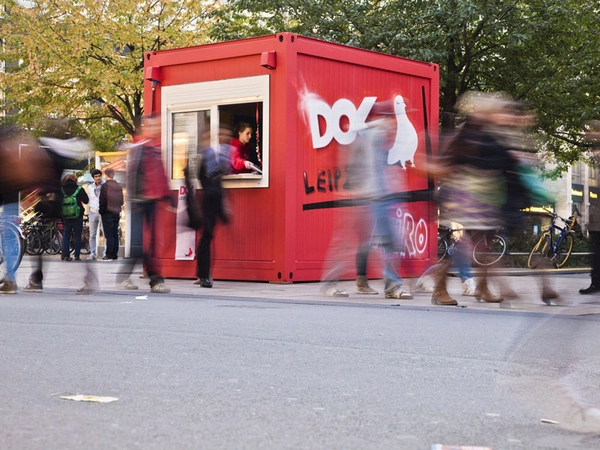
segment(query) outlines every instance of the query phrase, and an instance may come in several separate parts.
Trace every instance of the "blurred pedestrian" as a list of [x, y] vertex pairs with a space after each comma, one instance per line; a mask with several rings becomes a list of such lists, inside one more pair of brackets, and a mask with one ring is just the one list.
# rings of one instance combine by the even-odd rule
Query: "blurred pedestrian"
[[101, 187], [104, 183], [101, 170], [95, 168], [90, 171], [90, 173], [94, 181], [88, 185], [86, 189], [89, 198], [88, 211], [88, 221], [90, 237], [89, 239], [90, 249], [90, 255], [87, 260], [96, 260], [98, 230], [102, 225], [102, 220], [99, 211], [99, 200]]
[[219, 131], [219, 144], [216, 148], [212, 148], [209, 143], [210, 133], [204, 133], [199, 156], [199, 178], [202, 188], [201, 210], [203, 223], [201, 236], [197, 246], [197, 261], [196, 270], [197, 280], [193, 283], [205, 288], [212, 288], [213, 280], [211, 269], [211, 244], [214, 237], [214, 230], [218, 220], [225, 224], [229, 223], [230, 213], [227, 207], [225, 193], [222, 184], [222, 176], [230, 172], [230, 147], [228, 143], [232, 133], [229, 129], [222, 127]]
[[105, 251], [106, 255], [101, 259], [104, 261], [118, 260], [119, 240], [118, 232], [119, 228], [120, 214], [124, 202], [123, 189], [119, 183], [114, 178], [115, 171], [111, 168], [107, 168], [103, 171], [107, 179], [102, 186], [99, 199], [99, 211], [102, 219], [105, 241]]
[[[61, 176], [63, 171], [72, 159], [81, 160], [87, 155], [90, 149], [90, 143], [80, 138], [67, 138], [62, 130], [64, 120], [50, 123], [53, 127], [47, 132], [54, 137], [43, 137], [39, 139], [41, 145], [40, 149], [48, 158], [46, 172], [44, 178], [40, 178], [39, 182], [36, 186], [42, 199], [36, 205], [35, 209], [46, 217], [55, 220], [61, 217], [62, 213], [63, 195], [61, 187]], [[29, 277], [29, 282], [22, 290], [26, 292], [43, 292], [43, 258], [40, 254], [35, 261], [33, 270]], [[95, 292], [98, 288], [98, 279], [91, 264], [85, 264], [84, 286], [77, 290], [77, 294], [89, 294]]]
[[[519, 177], [519, 162], [511, 152], [518, 147], [519, 129], [533, 124], [533, 116], [520, 114], [516, 102], [502, 94], [468, 93], [459, 100], [458, 111], [465, 115], [465, 121], [442, 153], [435, 171], [442, 177], [440, 195], [440, 220], [459, 223], [466, 230], [457, 247], [461, 260], [469, 260], [473, 250], [473, 235], [483, 233], [494, 234], [495, 230], [504, 226], [515, 226], [521, 219], [522, 200], [528, 195]], [[442, 305], [457, 305], [457, 301], [450, 297], [446, 288], [446, 278], [450, 261], [443, 261], [437, 266], [432, 303]], [[494, 295], [489, 288], [486, 266], [480, 266], [480, 275], [475, 287], [474, 297], [485, 302], [496, 303], [503, 301], [503, 296]], [[542, 300], [546, 302], [561, 302], [558, 295], [547, 283], [542, 282]], [[505, 297], [517, 297], [516, 293], [501, 281]]]
[[[595, 205], [591, 205], [588, 223], [588, 229], [590, 242], [591, 258], [591, 272], [590, 270], [591, 281], [590, 285], [586, 288], [579, 289], [579, 293], [583, 295], [596, 294], [600, 292], [600, 211]], [[600, 163], [600, 121], [593, 121], [589, 123], [589, 129], [586, 136], [593, 148], [593, 155], [596, 161]]]
[[[136, 264], [141, 260], [147, 275], [150, 279], [150, 288], [152, 293], [169, 293], [170, 289], [165, 284], [160, 261], [156, 254], [160, 243], [160, 231], [157, 224], [157, 218], [158, 208], [163, 207], [166, 201], [172, 201], [169, 192], [168, 182], [162, 160], [161, 145], [161, 131], [160, 116], [146, 116], [144, 120], [143, 132], [129, 150], [127, 170], [127, 201], [130, 202], [131, 220], [132, 224], [144, 225], [143, 232], [149, 238], [141, 239], [142, 243], [141, 255], [137, 249], [132, 249], [132, 255], [121, 267], [117, 276], [117, 284], [124, 289], [135, 289], [139, 288], [131, 281], [130, 277]], [[141, 229], [136, 232], [142, 233]]]
[[[61, 214], [63, 226], [62, 249], [62, 259], [65, 261], [80, 261], [80, 255], [82, 240], [84, 205], [88, 203], [89, 199], [85, 189], [78, 185], [77, 178], [75, 174], [69, 174], [62, 178], [62, 212]], [[73, 238], [74, 247], [73, 250], [73, 259], [70, 255], [71, 250], [70, 245], [71, 238]]]
[[[357, 292], [369, 294], [378, 293], [368, 285], [367, 274], [367, 263], [368, 255], [373, 243], [377, 242], [383, 251], [385, 262], [383, 275], [384, 285], [384, 297], [390, 299], [413, 299], [412, 295], [402, 289], [403, 281], [398, 272], [399, 260], [398, 256], [400, 251], [398, 231], [392, 222], [392, 213], [395, 201], [388, 199], [391, 192], [386, 175], [388, 164], [388, 151], [392, 148], [396, 131], [395, 110], [393, 102], [379, 102], [374, 105], [368, 120], [357, 132], [357, 136], [352, 148], [347, 167], [350, 179], [350, 186], [359, 196], [353, 200], [358, 205], [363, 205], [355, 211], [354, 230], [359, 240], [355, 257], [357, 277]], [[326, 295], [341, 297], [348, 296], [346, 292], [338, 290], [336, 286], [342, 268], [338, 263], [332, 267], [326, 267], [322, 280]], [[338, 238], [334, 238], [332, 249], [334, 251], [345, 246], [339, 239], [345, 234], [343, 228], [336, 231]], [[328, 260], [339, 261], [344, 259], [331, 256]]]

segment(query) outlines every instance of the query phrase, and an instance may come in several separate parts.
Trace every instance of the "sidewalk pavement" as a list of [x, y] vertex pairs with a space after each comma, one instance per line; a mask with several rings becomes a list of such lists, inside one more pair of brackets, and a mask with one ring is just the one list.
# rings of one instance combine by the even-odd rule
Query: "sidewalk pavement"
[[[414, 300], [385, 299], [383, 293], [383, 281], [379, 279], [370, 280], [370, 286], [379, 291], [378, 295], [356, 294], [354, 281], [341, 281], [337, 288], [346, 290], [350, 297], [333, 298], [321, 293], [322, 285], [317, 282], [306, 282], [289, 284], [277, 283], [215, 280], [211, 289], [192, 284], [194, 279], [167, 279], [166, 284], [172, 289], [170, 294], [151, 294], [148, 280], [141, 277], [141, 267], [137, 267], [131, 280], [139, 286], [139, 290], [125, 290], [115, 285], [116, 276], [123, 260], [110, 262], [92, 261], [100, 282], [100, 290], [96, 295], [122, 294], [137, 297], [195, 297], [207, 299], [248, 300], [310, 304], [333, 304], [355, 306], [403, 307], [433, 309], [446, 309], [455, 307], [431, 305], [431, 292], [417, 289], [417, 278], [405, 278], [403, 289], [414, 294]], [[600, 295], [580, 295], [577, 290], [589, 286], [589, 271], [585, 269], [576, 269], [537, 271], [525, 269], [506, 269], [502, 271], [492, 271], [490, 278], [491, 288], [494, 293], [499, 293], [498, 282], [500, 274], [519, 295], [518, 299], [495, 304], [478, 302], [472, 297], [463, 296], [459, 277], [450, 276], [447, 281], [448, 291], [459, 303], [459, 308], [494, 311], [499, 310], [506, 311], [569, 315], [581, 315], [600, 314]], [[76, 292], [83, 284], [86, 262], [62, 262], [58, 256], [46, 256], [44, 260], [44, 292], [51, 292], [55, 290]], [[548, 306], [540, 300], [540, 279], [543, 274], [563, 298], [574, 303], [570, 306]], [[33, 257], [25, 256], [18, 272], [17, 281], [20, 289], [26, 285], [34, 261]], [[20, 291], [19, 295], [29, 295]]]

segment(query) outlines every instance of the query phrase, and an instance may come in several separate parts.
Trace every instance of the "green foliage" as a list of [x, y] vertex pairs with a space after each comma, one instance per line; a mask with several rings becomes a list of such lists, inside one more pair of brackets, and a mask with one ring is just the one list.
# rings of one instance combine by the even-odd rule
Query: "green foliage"
[[16, 114], [10, 119], [37, 130], [47, 117], [66, 117], [80, 121], [81, 133], [91, 139], [98, 149], [110, 149], [119, 141], [137, 132], [143, 112], [143, 58], [145, 52], [200, 44], [206, 41], [207, 23], [204, 19], [213, 7], [213, 2], [198, 2], [194, 0], [160, 0], [156, 1], [121, 0], [117, 1], [69, 0], [39, 0], [27, 2], [27, 7], [17, 0], [6, 0], [7, 12], [1, 19], [4, 41], [3, 59], [7, 61], [5, 73], [0, 73], [0, 87], [5, 93], [3, 109]]
[[597, 2], [581, 2], [577, 0], [532, 0], [524, 2], [512, 2], [481, 0], [392, 0], [388, 1], [364, 0], [310, 0], [232, 0], [218, 12], [218, 21], [212, 32], [212, 37], [219, 40], [287, 31], [400, 56], [434, 62], [440, 65], [441, 88], [440, 97], [442, 129], [454, 127], [454, 106], [459, 96], [470, 90], [505, 91], [517, 99], [527, 102], [538, 112], [538, 146], [558, 164], [556, 171], [560, 172], [579, 159], [590, 146], [583, 141], [582, 131], [586, 121], [600, 118], [600, 84], [597, 80], [600, 67], [600, 7]]

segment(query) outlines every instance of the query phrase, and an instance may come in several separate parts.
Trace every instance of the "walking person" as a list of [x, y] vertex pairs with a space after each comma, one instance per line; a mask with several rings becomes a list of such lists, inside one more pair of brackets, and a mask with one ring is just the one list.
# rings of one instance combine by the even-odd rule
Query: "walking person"
[[[79, 138], [61, 139], [66, 133], [62, 129], [67, 122], [59, 121], [55, 124], [51, 124], [54, 129], [54, 138], [46, 137], [40, 138], [40, 147], [36, 150], [40, 152], [40, 158], [44, 159], [38, 163], [44, 165], [43, 169], [44, 176], [39, 177], [37, 183], [32, 183], [29, 187], [37, 187], [42, 197], [41, 201], [36, 205], [35, 210], [43, 214], [48, 218], [57, 219], [61, 217], [62, 203], [61, 175], [70, 160], [82, 160], [90, 149], [90, 143]], [[41, 254], [34, 260], [32, 272], [29, 277], [29, 282], [21, 291], [26, 292], [43, 292], [43, 259]], [[98, 289], [98, 280], [91, 264], [85, 264], [84, 286], [76, 291], [77, 294], [92, 294]]]
[[[590, 273], [591, 281], [589, 287], [580, 289], [579, 292], [581, 295], [600, 294], [600, 210], [593, 204], [591, 204], [588, 225], [588, 229], [590, 241], [591, 261], [591, 269]], [[589, 124], [591, 129], [586, 133], [586, 137], [595, 148], [593, 153], [596, 161], [600, 161], [600, 121], [594, 121]]]
[[[157, 225], [157, 211], [165, 202], [172, 200], [169, 195], [169, 188], [162, 160], [161, 147], [161, 136], [160, 117], [150, 116], [144, 119], [143, 133], [129, 151], [127, 173], [127, 201], [130, 202], [131, 222], [136, 228], [132, 233], [138, 233], [141, 244], [141, 249], [132, 249], [132, 255], [120, 268], [117, 278], [117, 284], [124, 289], [135, 289], [139, 288], [131, 281], [130, 277], [136, 264], [141, 260], [147, 275], [150, 279], [150, 288], [152, 293], [169, 293], [170, 289], [165, 284], [160, 261], [155, 254], [160, 243], [160, 230]], [[141, 235], [148, 233], [148, 240]]]
[[[473, 236], [478, 233], [492, 233], [498, 228], [521, 220], [521, 203], [528, 193], [519, 178], [519, 161], [510, 151], [519, 147], [520, 129], [533, 123], [533, 114], [521, 115], [517, 110], [518, 104], [504, 95], [496, 94], [470, 93], [461, 98], [458, 110], [466, 116], [465, 121], [441, 154], [440, 163], [434, 170], [443, 178], [439, 197], [440, 219], [461, 224], [465, 232], [456, 250], [463, 262], [469, 260], [473, 250]], [[491, 303], [500, 303], [507, 297], [516, 298], [517, 294], [501, 279], [500, 284], [503, 295], [495, 296], [489, 288], [486, 266], [481, 266], [473, 295], [476, 299]], [[444, 259], [438, 266], [434, 276], [435, 282], [431, 303], [441, 305], [458, 305], [457, 301], [449, 296], [446, 287], [446, 279], [450, 261]], [[546, 304], [563, 302], [545, 279], [541, 278], [541, 298]]]
[[199, 178], [202, 188], [201, 210], [203, 223], [201, 237], [197, 246], [197, 263], [196, 270], [197, 280], [193, 283], [205, 288], [212, 288], [213, 284], [211, 269], [211, 246], [214, 236], [214, 230], [219, 220], [226, 225], [229, 221], [229, 213], [226, 207], [225, 198], [225, 192], [222, 185], [222, 176], [229, 173], [230, 163], [230, 148], [227, 143], [231, 135], [230, 130], [222, 127], [219, 131], [219, 145], [216, 150], [209, 146], [209, 133], [205, 133], [203, 143], [200, 151]]
[[89, 222], [90, 244], [90, 254], [87, 260], [93, 260], [97, 259], [97, 239], [99, 227], [102, 227], [102, 221], [99, 209], [99, 200], [101, 187], [104, 183], [101, 170], [95, 168], [90, 171], [90, 173], [94, 181], [88, 185], [86, 189], [89, 200], [88, 208], [89, 212], [88, 217]]
[[[373, 106], [369, 119], [361, 129], [357, 130], [358, 134], [347, 169], [352, 187], [360, 197], [354, 220], [354, 230], [359, 238], [359, 245], [355, 256], [357, 276], [356, 292], [367, 294], [378, 294], [368, 285], [367, 274], [367, 259], [373, 241], [377, 241], [382, 248], [385, 262], [383, 275], [384, 285], [384, 297], [388, 299], [413, 299], [412, 294], [403, 290], [403, 280], [398, 272], [399, 260], [399, 237], [391, 219], [394, 202], [387, 197], [392, 193], [386, 176], [388, 165], [388, 155], [396, 128], [394, 106], [389, 102], [379, 102]], [[336, 263], [335, 267], [327, 269], [322, 279], [327, 296], [344, 297], [349, 295], [335, 287], [340, 274], [340, 265]], [[342, 227], [338, 232], [338, 240], [345, 235]], [[332, 248], [344, 247], [343, 243], [338, 242]], [[333, 261], [338, 258], [328, 258]]]
[[[80, 256], [83, 226], [84, 204], [88, 203], [89, 199], [85, 190], [77, 184], [77, 176], [70, 174], [63, 177], [61, 191], [63, 196], [62, 207], [62, 220], [63, 226], [62, 249], [63, 250], [62, 257], [63, 261], [80, 261]], [[70, 245], [71, 235], [74, 239], [74, 258], [70, 258]]]
[[123, 189], [119, 183], [114, 178], [115, 171], [111, 168], [106, 168], [104, 172], [107, 179], [102, 186], [99, 199], [99, 211], [102, 218], [102, 222], [105, 240], [105, 255], [101, 261], [109, 261], [118, 259], [119, 242], [118, 232], [119, 228], [120, 215], [124, 200], [123, 195]]

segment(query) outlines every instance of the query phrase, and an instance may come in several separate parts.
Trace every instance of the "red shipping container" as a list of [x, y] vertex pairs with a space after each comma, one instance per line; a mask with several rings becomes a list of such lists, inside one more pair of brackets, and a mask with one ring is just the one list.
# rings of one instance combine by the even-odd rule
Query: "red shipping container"
[[[352, 192], [346, 189], [343, 152], [356, 138], [355, 128], [366, 121], [374, 102], [391, 101], [406, 107], [396, 111], [397, 134], [405, 141], [397, 156], [401, 164], [390, 164], [385, 175], [395, 180], [392, 198], [396, 199], [394, 223], [402, 242], [400, 272], [404, 277], [416, 276], [437, 259], [437, 208], [429, 196], [434, 190], [433, 180], [412, 167], [424, 169], [437, 143], [439, 74], [437, 65], [377, 53], [287, 33], [277, 35], [149, 53], [145, 56], [145, 111], [161, 113], [164, 158], [174, 195], [184, 193], [182, 169], [196, 150], [202, 133], [209, 133], [212, 144], [218, 143], [218, 127], [244, 121], [250, 123], [254, 131], [252, 158], [263, 172], [227, 176], [224, 182], [233, 218], [230, 224], [217, 226], [213, 247], [213, 277], [217, 279], [283, 282], [320, 280], [335, 229], [336, 215], [351, 209]], [[158, 250], [167, 277], [193, 278], [195, 273], [194, 237], [178, 228], [176, 214], [165, 213], [160, 218], [166, 237]], [[379, 250], [373, 250], [369, 260], [369, 276], [381, 278], [383, 263]], [[352, 253], [358, 244], [349, 232], [346, 246]], [[355, 273], [350, 269], [342, 278], [355, 278]]]

